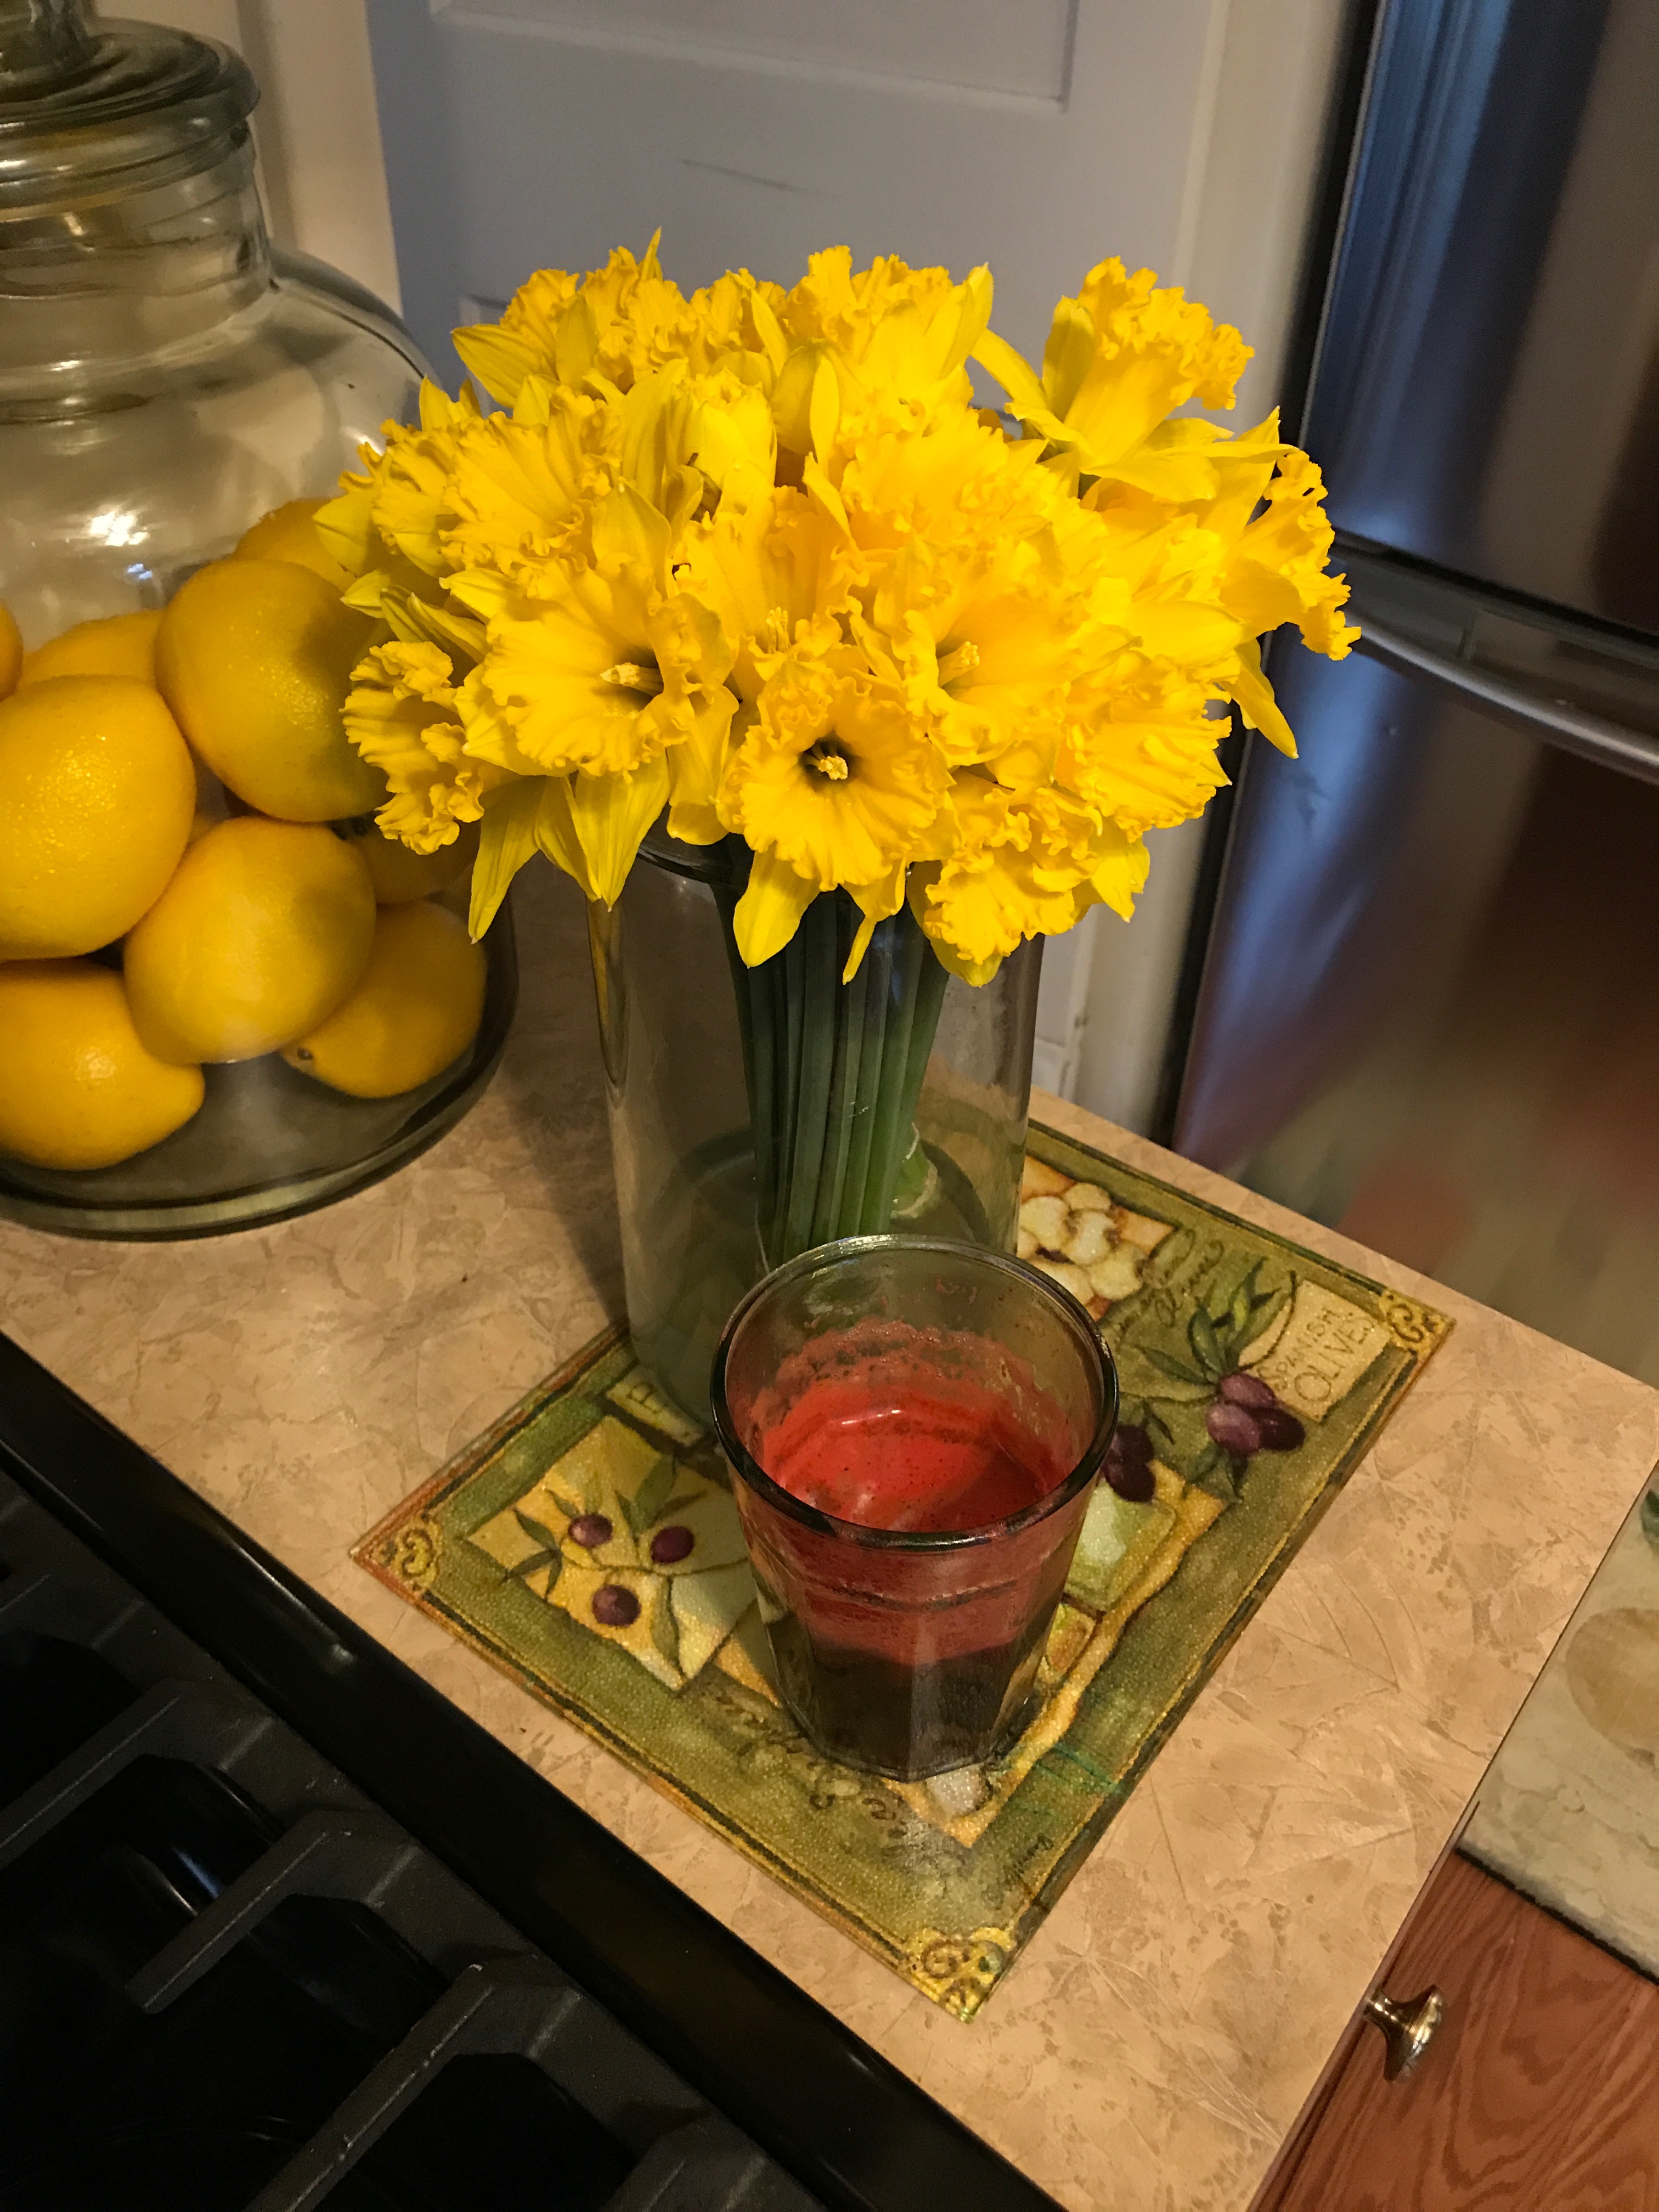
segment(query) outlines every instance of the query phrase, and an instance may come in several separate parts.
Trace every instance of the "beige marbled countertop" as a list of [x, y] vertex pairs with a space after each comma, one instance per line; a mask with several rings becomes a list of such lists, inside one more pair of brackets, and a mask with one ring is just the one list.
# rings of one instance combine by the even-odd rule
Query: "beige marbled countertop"
[[0, 1320], [33, 1353], [849, 2024], [1075, 2212], [1243, 2212], [1572, 1607], [1659, 1454], [1659, 1395], [1059, 1102], [1039, 1097], [1037, 1116], [1440, 1305], [1458, 1324], [979, 2019], [964, 2027], [936, 2008], [663, 1796], [352, 1564], [351, 1542], [621, 1310], [620, 1276], [582, 913], [570, 889], [541, 869], [518, 887], [523, 1006], [501, 1073], [473, 1115], [421, 1159], [374, 1188], [300, 1221], [202, 1243], [121, 1246], [54, 1238], [0, 1222]]

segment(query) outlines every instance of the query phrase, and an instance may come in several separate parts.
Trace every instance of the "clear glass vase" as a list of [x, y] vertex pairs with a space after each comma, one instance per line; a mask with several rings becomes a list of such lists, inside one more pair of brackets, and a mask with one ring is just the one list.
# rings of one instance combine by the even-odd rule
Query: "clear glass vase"
[[[0, 0], [0, 665], [8, 634], [32, 653], [82, 624], [127, 616], [144, 635], [187, 579], [230, 554], [253, 524], [292, 501], [325, 498], [387, 419], [410, 419], [424, 364], [391, 311], [336, 270], [273, 253], [266, 234], [246, 118], [258, 91], [240, 58], [212, 43], [149, 24], [95, 21], [83, 0]], [[125, 1237], [174, 1236], [245, 1225], [322, 1202], [387, 1171], [449, 1127], [487, 1082], [505, 1042], [516, 988], [511, 927], [502, 916], [486, 946], [482, 1016], [459, 1056], [407, 1089], [377, 1070], [349, 1092], [285, 1060], [326, 1008], [270, 1050], [201, 1054], [199, 1103], [180, 1124], [89, 1166], [0, 1137], [0, 1212], [63, 1232]], [[105, 942], [0, 949], [0, 979], [16, 997], [21, 967], [38, 970], [42, 1006], [58, 988], [113, 1008], [109, 1022], [125, 1021], [126, 943], [137, 911]], [[353, 803], [304, 813], [311, 852], [367, 847], [377, 782], [352, 758]], [[207, 774], [198, 748], [192, 840], [235, 817], [292, 818], [296, 811]], [[361, 854], [344, 863], [363, 931], [428, 887], [376, 874]], [[127, 1038], [102, 1107], [118, 1127], [143, 1121], [132, 1097], [155, 1073]], [[0, 825], [27, 841], [26, 801], [0, 791]], [[74, 660], [76, 672], [142, 677], [137, 668]], [[321, 579], [297, 587], [326, 601], [335, 587]], [[292, 578], [285, 547], [263, 562]]]
[[[762, 1125], [760, 1178], [751, 1097], [754, 1026], [739, 1019], [739, 1002], [754, 981], [733, 959], [728, 915], [743, 887], [741, 858], [723, 847], [690, 848], [658, 827], [646, 841], [617, 907], [589, 906], [589, 933], [607, 1086], [629, 1324], [639, 1355], [665, 1392], [694, 1419], [708, 1420], [712, 1357], [732, 1309], [767, 1268], [848, 1226], [820, 1212], [817, 1236], [804, 1197], [793, 1225], [779, 1216], [781, 1131]], [[1027, 943], [982, 987], [924, 975], [920, 1000], [938, 992], [931, 1049], [917, 1052], [915, 1103], [895, 1130], [889, 1091], [889, 1172], [868, 1166], [863, 1186], [884, 1216], [853, 1224], [866, 1230], [895, 1228], [1011, 1252], [1016, 1236], [1042, 945]], [[878, 975], [904, 1022], [907, 1054], [919, 1028], [902, 1002], [904, 943], [884, 945], [878, 933], [864, 982], [820, 992], [834, 1002], [803, 1011], [821, 1036], [848, 1019], [847, 996], [859, 990], [858, 1017], [868, 1035]], [[821, 1165], [838, 1126], [870, 1161], [884, 1133], [863, 1131], [856, 1099], [848, 1099], [817, 1158], [818, 1188], [834, 1184]], [[824, 1053], [823, 1095], [836, 1088], [834, 1054]], [[779, 958], [778, 986], [787, 1011], [792, 990]], [[759, 1183], [769, 1182], [772, 1203], [763, 1223]]]

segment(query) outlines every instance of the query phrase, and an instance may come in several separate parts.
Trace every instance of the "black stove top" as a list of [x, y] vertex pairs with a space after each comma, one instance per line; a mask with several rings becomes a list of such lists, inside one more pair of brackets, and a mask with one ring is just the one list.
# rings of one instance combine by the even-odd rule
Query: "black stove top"
[[0, 2212], [811, 2212], [814, 2206], [886, 2212], [1054, 2212], [1046, 2197], [800, 1990], [0, 1336]]

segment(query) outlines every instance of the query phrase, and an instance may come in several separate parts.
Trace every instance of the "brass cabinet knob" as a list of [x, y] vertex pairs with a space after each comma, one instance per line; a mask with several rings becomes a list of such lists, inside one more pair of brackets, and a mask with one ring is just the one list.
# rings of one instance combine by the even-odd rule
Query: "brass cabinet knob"
[[1391, 2081], [1407, 2075], [1417, 2065], [1438, 2028], [1445, 2014], [1445, 1999], [1437, 1989], [1431, 1987], [1414, 1997], [1398, 2004], [1376, 1991], [1365, 1999], [1363, 2015], [1382, 2032], [1386, 2043], [1385, 2078]]

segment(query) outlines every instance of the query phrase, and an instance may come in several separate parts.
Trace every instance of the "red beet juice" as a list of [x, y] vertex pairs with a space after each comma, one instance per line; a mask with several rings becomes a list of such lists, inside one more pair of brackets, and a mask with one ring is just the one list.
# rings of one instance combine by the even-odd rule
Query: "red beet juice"
[[1069, 1564], [1087, 1494], [1024, 1527], [1006, 1527], [1066, 1482], [1087, 1441], [1024, 1364], [999, 1343], [887, 1322], [812, 1340], [754, 1404], [749, 1451], [775, 1485], [841, 1528], [816, 1526], [740, 1483], [738, 1495], [784, 1693], [823, 1748], [890, 1774], [926, 1776], [978, 1758], [1018, 1725]]
[[1021, 1425], [1006, 1399], [968, 1382], [943, 1395], [925, 1375], [878, 1382], [859, 1376], [812, 1383], [762, 1440], [761, 1461], [774, 1480], [804, 1502], [836, 1518], [868, 1528], [910, 1531], [966, 1531], [1008, 1519], [1044, 1497], [1070, 1470], [1046, 1440]]

